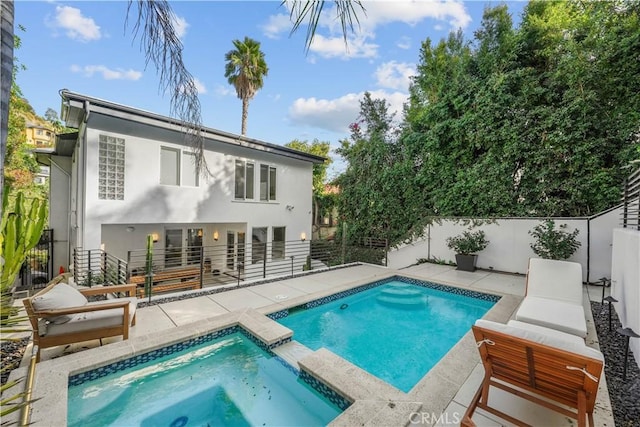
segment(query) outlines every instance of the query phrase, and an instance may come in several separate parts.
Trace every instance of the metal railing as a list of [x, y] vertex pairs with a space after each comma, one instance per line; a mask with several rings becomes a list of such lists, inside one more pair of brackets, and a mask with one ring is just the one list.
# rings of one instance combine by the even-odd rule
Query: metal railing
[[622, 223], [623, 228], [635, 228], [640, 230], [640, 168], [638, 168], [626, 178], [624, 182], [622, 200], [623, 204]]
[[[186, 285], [198, 280], [201, 287], [207, 287], [236, 284], [268, 278], [285, 277], [316, 269], [355, 262], [366, 262], [386, 266], [388, 249], [386, 240], [369, 239], [359, 244], [344, 245], [339, 242], [325, 241], [297, 241], [237, 244], [205, 246], [195, 246], [153, 250], [152, 271], [152, 280], [156, 286], [160, 277], [169, 277], [169, 282], [175, 282], [175, 288], [179, 288], [179, 282], [184, 281]], [[146, 249], [130, 250], [127, 256], [127, 280], [131, 281], [132, 277], [146, 276]], [[178, 278], [171, 279], [171, 271], [177, 272]], [[157, 293], [151, 288], [151, 294]], [[181, 270], [186, 273], [180, 275]]]
[[85, 286], [126, 283], [127, 277], [127, 263], [124, 261], [100, 249], [86, 250], [75, 248], [73, 255], [73, 270], [74, 280], [78, 285]]

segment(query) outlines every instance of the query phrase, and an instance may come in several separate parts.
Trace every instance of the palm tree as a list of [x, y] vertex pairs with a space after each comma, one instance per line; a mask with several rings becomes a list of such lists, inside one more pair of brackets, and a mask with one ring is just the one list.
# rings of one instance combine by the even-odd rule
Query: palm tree
[[242, 119], [241, 134], [246, 136], [246, 124], [248, 113], [248, 108], [249, 102], [263, 85], [263, 79], [268, 73], [268, 68], [264, 58], [264, 54], [260, 49], [260, 43], [246, 36], [244, 41], [235, 40], [233, 42], [235, 49], [226, 53], [225, 58], [226, 63], [225, 68], [225, 76], [230, 84], [235, 87], [238, 98], [242, 100]]
[[1, 61], [0, 84], [0, 101], [1, 103], [0, 128], [0, 201], [2, 199], [4, 188], [4, 165], [8, 128], [9, 104], [13, 73], [14, 26], [14, 5], [12, 0], [3, 0], [0, 5], [1, 9], [0, 19], [1, 45], [0, 57]]

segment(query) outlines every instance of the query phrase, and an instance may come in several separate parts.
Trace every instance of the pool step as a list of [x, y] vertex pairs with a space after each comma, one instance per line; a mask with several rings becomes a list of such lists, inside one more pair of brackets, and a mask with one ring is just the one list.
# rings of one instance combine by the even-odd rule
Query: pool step
[[403, 288], [389, 287], [391, 288], [382, 289], [380, 292], [381, 295], [399, 298], [411, 298], [420, 297], [424, 294], [418, 290], [414, 288]]
[[272, 352], [283, 359], [289, 364], [295, 368], [300, 369], [298, 365], [298, 360], [312, 353], [313, 351], [307, 347], [296, 341], [293, 340], [289, 342], [274, 348]]
[[426, 297], [422, 296], [413, 296], [410, 298], [403, 296], [381, 295], [377, 297], [377, 301], [382, 304], [393, 307], [398, 308], [412, 309], [416, 309], [425, 308], [427, 301]]

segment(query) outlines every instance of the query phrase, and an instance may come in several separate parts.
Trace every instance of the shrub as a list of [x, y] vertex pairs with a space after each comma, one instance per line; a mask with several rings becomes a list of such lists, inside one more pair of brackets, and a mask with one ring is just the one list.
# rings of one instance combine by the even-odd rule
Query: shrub
[[469, 231], [465, 231], [460, 235], [447, 238], [447, 246], [458, 254], [469, 255], [481, 251], [486, 248], [489, 243], [485, 236], [485, 231], [479, 230], [474, 232]]
[[561, 229], [567, 228], [567, 224], [563, 224], [556, 228], [555, 222], [551, 220], [545, 220], [528, 233], [537, 240], [530, 245], [535, 254], [542, 258], [560, 260], [568, 259], [582, 244], [576, 238], [579, 233], [577, 229], [570, 233]]

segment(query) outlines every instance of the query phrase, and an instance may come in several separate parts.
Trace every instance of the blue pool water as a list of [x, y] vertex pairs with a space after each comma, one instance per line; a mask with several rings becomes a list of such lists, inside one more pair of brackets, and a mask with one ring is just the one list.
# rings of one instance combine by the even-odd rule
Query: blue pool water
[[411, 284], [401, 281], [392, 281], [368, 290], [309, 309], [294, 312], [277, 321], [294, 331], [293, 339], [314, 350], [324, 347], [401, 390], [407, 392], [426, 374], [495, 303], [494, 302]]
[[197, 426], [288, 426], [325, 426], [342, 411], [326, 400], [279, 361], [261, 349], [242, 333], [236, 332], [218, 339], [91, 381], [69, 387], [68, 400], [68, 426], [167, 426], [174, 427]]

